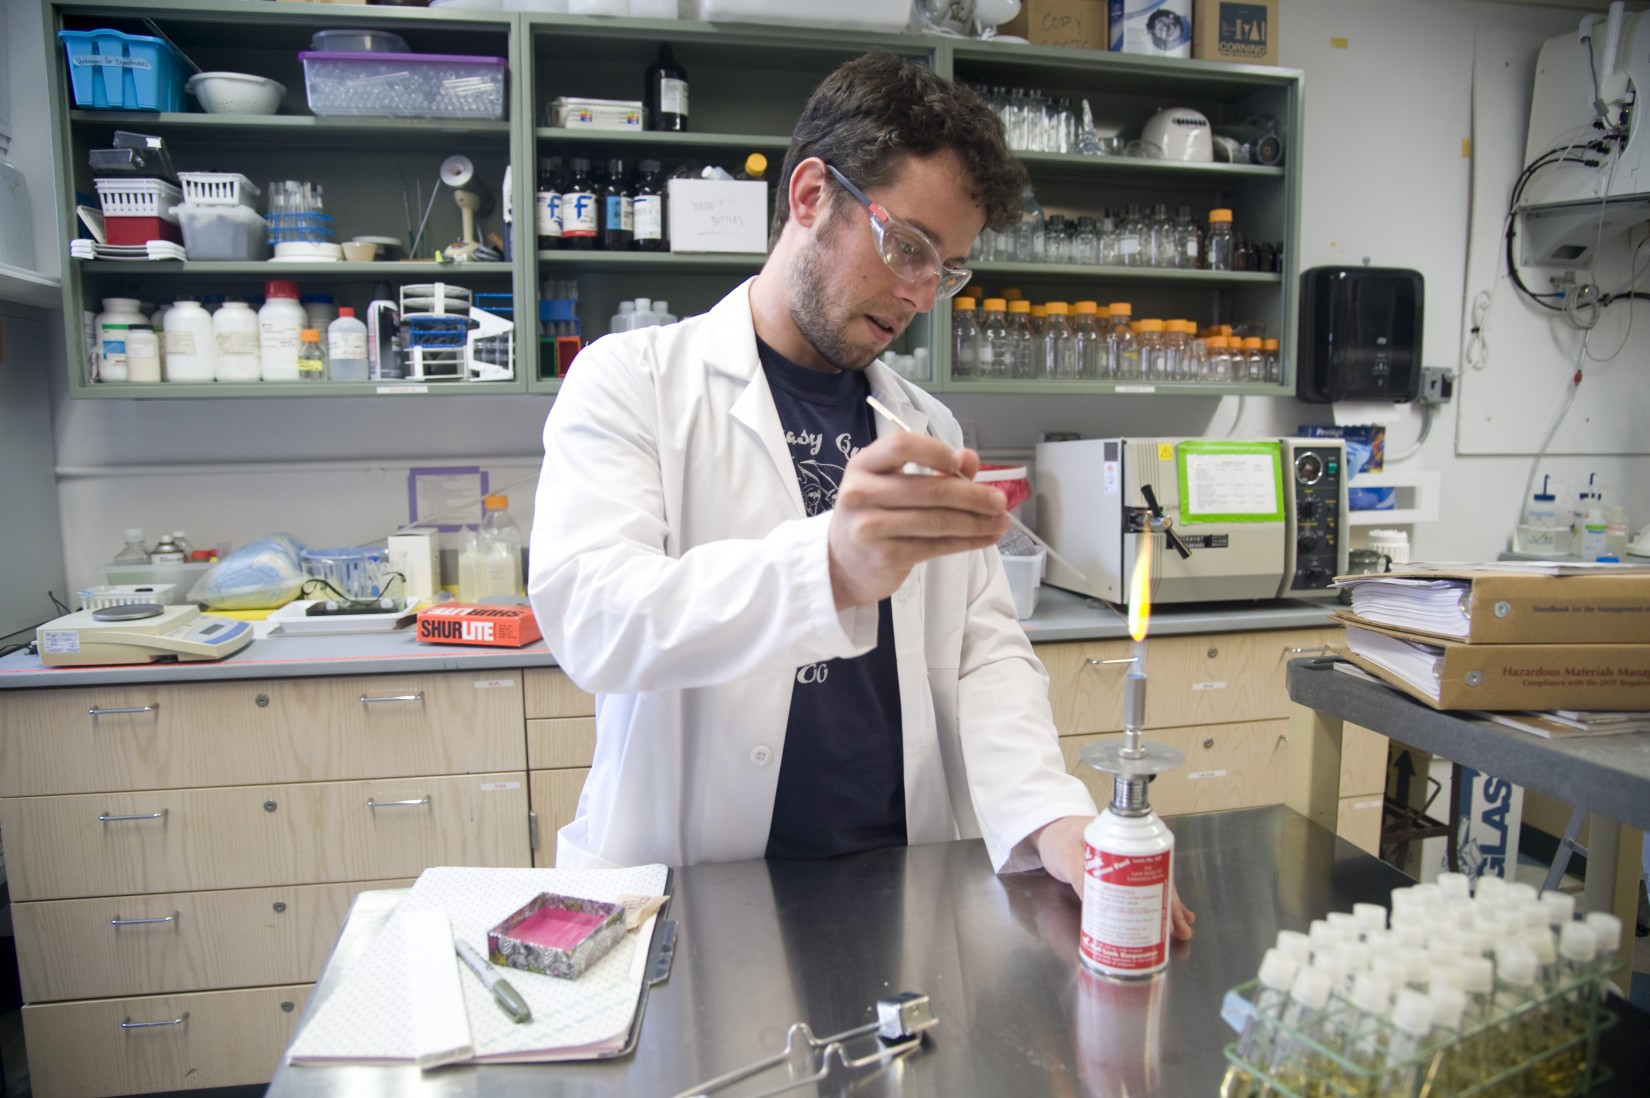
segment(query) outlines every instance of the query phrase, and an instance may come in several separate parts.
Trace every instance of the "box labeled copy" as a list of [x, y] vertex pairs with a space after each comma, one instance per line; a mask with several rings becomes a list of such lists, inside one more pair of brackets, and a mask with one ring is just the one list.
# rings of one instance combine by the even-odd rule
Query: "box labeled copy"
[[418, 642], [504, 647], [522, 647], [541, 638], [542, 634], [531, 609], [525, 606], [507, 605], [484, 605], [448, 602], [435, 605], [419, 612], [416, 624], [416, 638]]
[[1110, 0], [1109, 15], [1109, 47], [1111, 51], [1170, 57], [1190, 58], [1193, 33], [1193, 0]]
[[1273, 66], [1277, 64], [1278, 0], [1195, 0], [1192, 57], [1197, 59]]
[[673, 179], [668, 182], [668, 217], [671, 251], [679, 253], [767, 253], [767, 183], [759, 181]]
[[1015, 18], [997, 28], [1000, 33], [1025, 38], [1030, 44], [1099, 50], [1107, 49], [1108, 12], [1105, 0], [1022, 0], [1020, 12]]

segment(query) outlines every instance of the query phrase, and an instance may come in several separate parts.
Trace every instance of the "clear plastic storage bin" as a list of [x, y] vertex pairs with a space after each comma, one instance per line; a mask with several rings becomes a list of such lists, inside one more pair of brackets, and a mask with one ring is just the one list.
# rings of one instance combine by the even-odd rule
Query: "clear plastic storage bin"
[[305, 52], [298, 54], [305, 71], [306, 92], [310, 109], [318, 116], [343, 116], [497, 119], [504, 118], [506, 62], [504, 58], [424, 54]]
[[187, 258], [192, 261], [254, 261], [266, 259], [269, 253], [265, 219], [245, 205], [206, 205], [184, 204], [174, 208], [173, 212], [180, 221]]

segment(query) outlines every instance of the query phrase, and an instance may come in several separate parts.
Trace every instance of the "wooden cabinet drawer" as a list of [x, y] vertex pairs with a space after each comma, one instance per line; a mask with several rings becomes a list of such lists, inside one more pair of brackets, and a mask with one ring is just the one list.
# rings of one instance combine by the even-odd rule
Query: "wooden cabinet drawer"
[[[1287, 766], [1287, 721], [1263, 721], [1192, 728], [1151, 730], [1146, 739], [1167, 744], [1182, 753], [1186, 760], [1184, 767], [1158, 776], [1151, 784], [1149, 798], [1153, 809], [1163, 816], [1282, 804]], [[1113, 776], [1082, 763], [1079, 752], [1090, 743], [1122, 739], [1120, 734], [1062, 738], [1061, 745], [1068, 771], [1082, 779], [1102, 808], [1112, 799]]]
[[1147, 726], [1155, 729], [1225, 722], [1278, 719], [1287, 717], [1288, 701], [1285, 674], [1288, 661], [1309, 651], [1321, 649], [1340, 631], [1324, 629], [1157, 637], [1147, 644]]
[[1376, 793], [1344, 797], [1340, 799], [1337, 810], [1336, 834], [1368, 853], [1378, 857], [1384, 806], [1383, 793]]
[[23, 998], [32, 1002], [115, 996], [132, 996], [313, 981], [318, 978], [356, 893], [365, 889], [410, 887], [412, 879], [33, 902], [12, 905]]
[[357, 676], [8, 691], [0, 696], [0, 797], [433, 774], [479, 773], [526, 768], [522, 737], [523, 701], [519, 671]]
[[572, 683], [562, 670], [554, 668], [532, 668], [524, 671], [525, 715], [529, 718], [573, 717], [593, 717], [595, 713], [595, 700], [593, 695], [584, 691]]
[[527, 720], [527, 747], [528, 769], [535, 770], [553, 768], [588, 767], [592, 764], [596, 739], [596, 724], [594, 716], [531, 719]]
[[1118, 640], [1055, 643], [1036, 645], [1034, 650], [1050, 676], [1049, 697], [1055, 725], [1062, 737], [1119, 730], [1123, 727], [1122, 682], [1130, 665], [1119, 661], [1128, 660], [1132, 651], [1132, 641]]
[[1388, 754], [1388, 737], [1358, 725], [1347, 722], [1343, 724], [1339, 791], [1341, 798], [1374, 796], [1378, 801], [1385, 792]]
[[537, 770], [530, 773], [529, 780], [532, 807], [537, 819], [538, 847], [534, 854], [534, 866], [539, 867], [554, 867], [557, 831], [575, 818], [579, 798], [589, 768], [577, 769]]
[[[310, 985], [292, 986], [24, 1006], [22, 1016], [32, 1092], [39, 1098], [81, 1098], [264, 1083], [272, 1078], [310, 993]], [[164, 1023], [140, 1028], [122, 1028], [122, 1023]]]
[[0, 833], [5, 834], [12, 899], [17, 901], [365, 880], [414, 876], [431, 865], [529, 866], [526, 772], [518, 771], [477, 775], [0, 799]]

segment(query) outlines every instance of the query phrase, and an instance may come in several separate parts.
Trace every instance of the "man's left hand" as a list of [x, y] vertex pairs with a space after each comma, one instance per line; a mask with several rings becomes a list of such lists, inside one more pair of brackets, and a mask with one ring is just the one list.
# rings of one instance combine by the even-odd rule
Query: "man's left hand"
[[[1083, 892], [1085, 847], [1083, 833], [1094, 817], [1073, 816], [1060, 818], [1046, 825], [1034, 834], [1035, 844], [1045, 869], [1055, 879], [1071, 885], [1081, 901]], [[1182, 904], [1171, 881], [1170, 924], [1173, 937], [1182, 941], [1192, 939], [1196, 915]]]

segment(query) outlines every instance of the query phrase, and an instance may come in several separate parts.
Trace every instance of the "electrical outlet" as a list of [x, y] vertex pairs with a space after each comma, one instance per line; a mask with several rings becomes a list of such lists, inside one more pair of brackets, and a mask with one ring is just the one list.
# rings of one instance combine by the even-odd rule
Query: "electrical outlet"
[[1447, 403], [1452, 399], [1455, 376], [1452, 370], [1436, 367], [1423, 367], [1420, 387], [1417, 399], [1422, 404], [1439, 405]]

